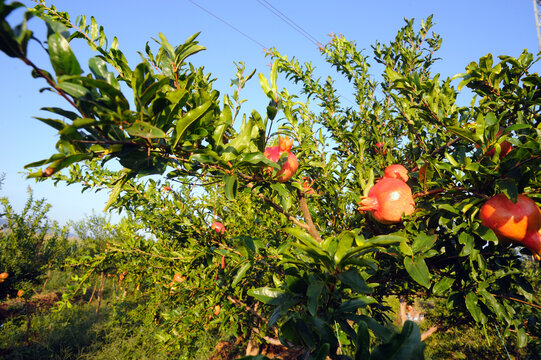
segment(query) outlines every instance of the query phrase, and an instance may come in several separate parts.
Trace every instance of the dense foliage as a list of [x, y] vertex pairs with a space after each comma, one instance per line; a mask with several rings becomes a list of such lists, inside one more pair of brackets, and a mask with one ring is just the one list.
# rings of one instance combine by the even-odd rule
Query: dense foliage
[[[372, 58], [358, 50], [355, 43], [335, 35], [321, 50], [322, 57], [352, 86], [354, 103], [346, 103], [331, 78], [317, 78], [311, 63], [302, 64], [272, 49], [267, 53], [273, 61], [269, 76], [259, 73], [259, 81], [270, 102], [263, 113], [243, 110], [240, 91], [255, 71], [245, 76], [243, 63], [239, 63], [232, 94], [221, 96], [208, 73], [187, 60], [204, 49], [193, 36], [175, 48], [161, 33], [155, 49], [147, 42], [140, 64], [130, 67], [115, 38], [110, 42], [94, 18], [79, 17], [76, 21], [42, 2], [25, 12], [22, 23], [12, 28], [5, 18], [22, 5], [2, 3], [0, 48], [6, 55], [24, 61], [48, 87], [68, 101], [69, 109], [53, 107], [42, 109], [53, 115], [37, 119], [58, 130], [57, 154], [28, 165], [31, 177], [83, 184], [85, 189], [111, 189], [111, 197], [105, 208], [125, 211], [130, 219], [115, 239], [70, 263], [83, 271], [71, 295], [88, 285], [92, 274], [111, 274], [146, 303], [131, 310], [134, 319], [152, 319], [158, 330], [152, 334], [162, 345], [190, 357], [197, 349], [197, 337], [201, 332], [227, 330], [247, 342], [280, 343], [312, 359], [423, 359], [424, 345], [418, 325], [407, 320], [400, 329], [393, 328], [388, 298], [438, 299], [449, 312], [437, 325], [445, 328], [457, 322], [476, 323], [485, 330], [497, 326], [521, 348], [538, 338], [538, 308], [527, 267], [538, 274], [538, 266], [522, 248], [499, 243], [494, 231], [480, 224], [477, 214], [485, 200], [501, 192], [514, 201], [522, 193], [536, 201], [541, 190], [539, 114], [541, 78], [529, 69], [538, 59], [526, 51], [518, 57], [500, 56], [496, 62], [491, 54], [469, 64], [457, 85], [430, 72], [442, 40], [430, 31], [433, 19], [424, 20], [418, 29], [409, 20], [389, 44], [374, 44]], [[403, 164], [409, 171], [408, 187], [413, 191], [416, 211], [388, 225], [356, 208], [390, 164]], [[36, 37], [26, 24], [34, 16], [47, 25], [47, 49], [52, 74], [27, 57], [28, 42]], [[292, 139], [299, 166], [293, 178], [281, 182], [275, 177], [289, 157], [287, 150], [276, 162], [265, 157], [265, 149], [278, 143], [278, 134]], [[97, 54], [88, 60], [88, 71], [84, 71], [69, 43], [82, 40]], [[469, 106], [460, 106], [455, 100], [465, 86], [476, 95]], [[300, 90], [296, 95], [278, 87], [279, 74]], [[373, 59], [384, 72], [377, 77], [370, 72]], [[210, 229], [213, 221], [224, 223], [223, 234]]]

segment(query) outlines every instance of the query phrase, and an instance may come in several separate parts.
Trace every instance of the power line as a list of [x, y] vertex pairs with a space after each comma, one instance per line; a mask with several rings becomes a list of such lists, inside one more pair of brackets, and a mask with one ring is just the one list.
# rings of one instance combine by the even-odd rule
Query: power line
[[264, 7], [291, 27], [317, 46], [319, 47], [322, 44], [317, 39], [292, 20], [271, 4], [265, 0], [256, 0]]
[[[320, 47], [321, 43], [313, 36], [298, 25], [296, 23], [265, 0], [257, 0], [258, 2], [302, 35], [317, 46]], [[260, 46], [264, 49], [268, 49], [263, 44], [242, 31], [231, 24], [192, 0], [188, 0], [189, 2], [198, 7], [205, 12], [228, 26], [239, 33], [246, 38]], [[338, 95], [347, 101], [355, 105], [355, 103], [343, 95]]]
[[225, 24], [245, 37], [260, 46], [264, 49], [268, 49], [263, 44], [237, 28], [228, 22], [214, 14], [202, 6], [191, 0], [188, 0], [189, 2], [198, 7], [213, 17], [217, 19]]

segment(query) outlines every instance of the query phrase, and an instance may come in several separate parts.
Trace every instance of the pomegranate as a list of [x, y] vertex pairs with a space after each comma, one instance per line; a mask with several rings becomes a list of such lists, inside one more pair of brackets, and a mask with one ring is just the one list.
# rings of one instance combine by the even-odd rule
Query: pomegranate
[[479, 215], [483, 225], [493, 230], [500, 241], [505, 242], [512, 242], [521, 244], [530, 250], [536, 260], [541, 260], [541, 235], [539, 231], [541, 227], [541, 211], [534, 201], [524, 195], [518, 195], [516, 204], [514, 203], [504, 194], [498, 194], [490, 199], [481, 207]]
[[[505, 140], [499, 144], [501, 149], [500, 151], [499, 158], [501, 159], [507, 155], [512, 149], [512, 144], [506, 140]], [[495, 148], [493, 147], [486, 152], [486, 156], [491, 157], [495, 154]], [[500, 128], [496, 135], [497, 137], [501, 136], [504, 130], [503, 128]], [[475, 145], [476, 148], [479, 148], [479, 145]]]
[[397, 178], [393, 178], [385, 177], [377, 182], [370, 190], [367, 197], [363, 197], [359, 205], [358, 211], [370, 211], [375, 220], [384, 224], [390, 224], [400, 222], [403, 214], [407, 215], [411, 215], [415, 209], [415, 204], [410, 187], [403, 181]]
[[[283, 164], [281, 168], [276, 175], [277, 182], [283, 182], [287, 181], [294, 175], [297, 170], [299, 165], [296, 157], [291, 151], [293, 141], [287, 137], [283, 137], [279, 136], [279, 146], [266, 147], [264, 154], [266, 158], [274, 162], [278, 162], [283, 154], [287, 154], [287, 160]], [[271, 171], [271, 168], [268, 169]]]
[[315, 194], [315, 192], [312, 186], [314, 184], [315, 180], [311, 180], [307, 177], [304, 177], [303, 180], [304, 180], [303, 185], [303, 189], [304, 193], [311, 195]]
[[7, 272], [3, 272], [1, 273], [0, 274], [0, 279], [4, 280], [9, 277], [9, 274]]
[[375, 152], [377, 153], [381, 153], [385, 155], [387, 152], [387, 150], [385, 148], [385, 144], [382, 142], [377, 142], [375, 145]]
[[[512, 144], [506, 140], [505, 140], [500, 144], [501, 150], [499, 155], [500, 159], [501, 159], [507, 155], [512, 149]], [[491, 148], [486, 154], [487, 156], [492, 157], [495, 153], [495, 149], [493, 148]]]
[[215, 221], [211, 226], [211, 229], [215, 230], [218, 234], [223, 234], [225, 231], [225, 226], [220, 222]]
[[180, 273], [175, 273], [173, 279], [174, 282], [182, 283], [183, 282], [186, 280], [186, 277], [181, 275]]
[[406, 182], [409, 180], [408, 171], [405, 167], [399, 164], [394, 164], [386, 167], [384, 171], [384, 176], [387, 178], [393, 178], [400, 179]]

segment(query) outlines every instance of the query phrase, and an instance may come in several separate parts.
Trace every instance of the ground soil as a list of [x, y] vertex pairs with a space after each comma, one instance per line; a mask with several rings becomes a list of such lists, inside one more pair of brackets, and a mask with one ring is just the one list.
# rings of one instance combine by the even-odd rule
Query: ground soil
[[[231, 360], [240, 358], [244, 356], [245, 347], [238, 340], [235, 342], [220, 342], [216, 345], [214, 353], [206, 360]], [[270, 344], [264, 344], [259, 347], [259, 354], [264, 355], [270, 359], [295, 360], [299, 358], [303, 351], [296, 349], [291, 349], [284, 346], [268, 345]]]
[[[10, 317], [23, 315], [25, 311], [25, 300], [21, 298], [15, 298], [13, 299], [9, 299], [5, 301], [0, 303], [0, 323], [6, 319]], [[54, 292], [50, 293], [42, 294], [37, 294], [33, 296], [27, 302], [28, 309], [32, 312], [34, 312], [38, 310], [45, 309], [52, 307], [56, 302], [60, 300], [59, 294]]]

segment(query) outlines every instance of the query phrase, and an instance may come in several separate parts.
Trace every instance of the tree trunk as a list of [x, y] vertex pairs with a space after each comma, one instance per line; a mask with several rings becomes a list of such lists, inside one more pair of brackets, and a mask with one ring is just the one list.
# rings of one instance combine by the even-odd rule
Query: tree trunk
[[102, 298], [104, 283], [104, 275], [103, 270], [100, 274], [100, 286], [98, 292], [98, 304], [96, 309], [96, 313], [98, 316]]
[[400, 296], [399, 297], [399, 311], [400, 321], [400, 325], [404, 325], [405, 321], [407, 320], [406, 313], [406, 301], [404, 296], [402, 295]]

